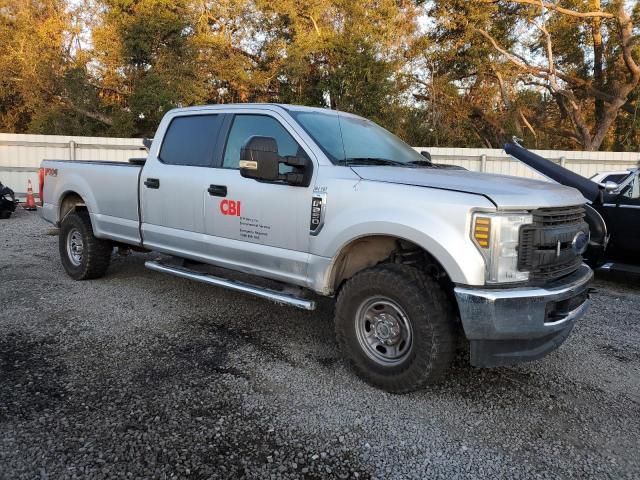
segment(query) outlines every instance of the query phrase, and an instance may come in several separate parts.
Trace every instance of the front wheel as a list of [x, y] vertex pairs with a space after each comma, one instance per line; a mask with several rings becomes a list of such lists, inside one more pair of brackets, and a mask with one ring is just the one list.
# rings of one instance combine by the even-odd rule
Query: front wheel
[[338, 342], [344, 355], [358, 375], [372, 385], [390, 392], [404, 393], [421, 388], [440, 379], [449, 368], [455, 353], [455, 317], [450, 301], [438, 283], [421, 271], [407, 265], [385, 264], [364, 270], [348, 280], [339, 293], [336, 308], [336, 331]]
[[109, 265], [113, 246], [110, 241], [99, 239], [94, 236], [93, 231], [88, 213], [83, 211], [75, 211], [66, 216], [61, 225], [59, 236], [59, 249], [62, 265], [69, 276], [76, 280], [96, 279], [104, 276]]

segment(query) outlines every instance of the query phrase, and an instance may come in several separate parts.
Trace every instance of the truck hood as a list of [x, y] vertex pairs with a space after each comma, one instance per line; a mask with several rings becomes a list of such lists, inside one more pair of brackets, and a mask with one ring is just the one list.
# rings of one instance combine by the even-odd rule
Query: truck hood
[[549, 182], [510, 176], [483, 173], [460, 170], [443, 170], [428, 168], [409, 168], [390, 166], [352, 166], [353, 171], [364, 180], [426, 187], [463, 192], [473, 194], [482, 195], [488, 198], [501, 209], [509, 209], [514, 208], [531, 209], [584, 204], [586, 200], [578, 190]]

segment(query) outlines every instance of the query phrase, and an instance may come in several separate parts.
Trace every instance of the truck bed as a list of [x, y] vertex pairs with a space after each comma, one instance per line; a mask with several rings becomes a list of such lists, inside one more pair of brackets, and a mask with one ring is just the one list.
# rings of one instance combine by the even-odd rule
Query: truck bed
[[141, 243], [139, 225], [140, 221], [138, 195], [140, 173], [142, 169], [142, 165], [122, 162], [99, 161], [44, 160], [41, 165], [45, 170], [45, 177], [43, 201], [43, 218], [55, 223], [61, 220], [60, 216], [66, 192], [75, 192], [83, 198], [90, 214], [94, 232], [97, 237], [110, 239], [136, 245]]

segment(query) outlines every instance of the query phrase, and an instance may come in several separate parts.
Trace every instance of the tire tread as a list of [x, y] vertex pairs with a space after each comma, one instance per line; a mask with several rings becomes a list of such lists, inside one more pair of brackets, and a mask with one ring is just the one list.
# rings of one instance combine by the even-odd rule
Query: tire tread
[[[454, 358], [456, 350], [455, 313], [450, 301], [445, 292], [436, 281], [417, 268], [401, 264], [381, 264], [361, 271], [347, 281], [339, 293], [336, 308], [336, 335], [339, 346], [355, 373], [369, 383], [392, 393], [406, 393], [420, 389], [441, 379], [448, 370]], [[361, 291], [372, 288], [387, 289], [389, 285], [400, 286], [408, 292], [407, 303], [419, 311], [419, 316], [428, 321], [432, 347], [429, 355], [421, 355], [417, 352], [412, 352], [412, 362], [405, 365], [403, 371], [397, 371], [389, 375], [373, 372], [369, 365], [358, 355], [353, 355], [349, 338], [351, 334], [349, 325], [353, 322], [353, 318], [346, 318], [350, 300]]]
[[[59, 243], [60, 253], [63, 265], [68, 274], [73, 278], [77, 280], [87, 280], [100, 278], [104, 276], [109, 266], [113, 247], [110, 241], [97, 238], [94, 236], [89, 215], [86, 211], [74, 211], [65, 218], [61, 226]], [[72, 266], [68, 260], [66, 249], [67, 226], [76, 226], [80, 231], [83, 236], [83, 261], [78, 269]]]

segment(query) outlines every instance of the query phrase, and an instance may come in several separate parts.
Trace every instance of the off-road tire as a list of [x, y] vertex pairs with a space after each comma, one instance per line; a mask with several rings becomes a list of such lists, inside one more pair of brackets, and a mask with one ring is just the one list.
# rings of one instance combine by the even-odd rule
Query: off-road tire
[[[67, 215], [60, 226], [59, 239], [59, 251], [62, 264], [65, 270], [70, 277], [76, 280], [84, 280], [100, 278], [105, 274], [110, 262], [113, 247], [111, 241], [99, 239], [94, 236], [89, 215], [86, 211], [74, 211]], [[79, 264], [75, 264], [68, 251], [67, 245], [69, 234], [74, 231], [79, 232], [83, 245], [83, 250]]]
[[[399, 264], [381, 264], [358, 273], [346, 282], [340, 291], [337, 299], [335, 325], [337, 340], [343, 355], [357, 375], [371, 385], [393, 393], [405, 393], [419, 389], [440, 379], [448, 370], [455, 356], [456, 344], [455, 314], [450, 300], [435, 280], [416, 268]], [[378, 296], [386, 297], [401, 307], [407, 315], [413, 329], [411, 349], [399, 364], [390, 366], [372, 360], [364, 347], [359, 342], [356, 331], [356, 317], [361, 306], [369, 299]]]

